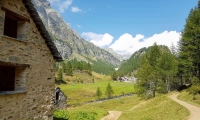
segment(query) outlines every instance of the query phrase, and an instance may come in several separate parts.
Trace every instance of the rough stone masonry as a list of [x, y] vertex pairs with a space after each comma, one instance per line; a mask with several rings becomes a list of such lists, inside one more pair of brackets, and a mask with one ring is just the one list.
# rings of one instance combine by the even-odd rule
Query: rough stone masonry
[[[53, 116], [54, 106], [53, 107], [54, 89], [55, 71], [54, 66], [56, 61], [42, 36], [29, 14], [22, 0], [0, 0], [0, 62], [0, 66], [4, 65], [13, 66], [15, 67], [15, 84], [14, 91], [0, 91], [0, 120], [52, 120]], [[29, 19], [31, 21], [18, 21], [17, 38], [14, 38], [4, 35], [4, 24], [6, 12], [2, 7], [7, 9], [18, 15]]]

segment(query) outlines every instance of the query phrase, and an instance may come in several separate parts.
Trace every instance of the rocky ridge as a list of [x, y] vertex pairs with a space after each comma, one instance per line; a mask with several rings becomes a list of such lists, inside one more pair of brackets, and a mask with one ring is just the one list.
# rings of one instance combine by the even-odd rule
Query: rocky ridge
[[89, 42], [80, 37], [76, 32], [72, 30], [70, 26], [64, 21], [60, 14], [55, 11], [50, 5], [50, 3], [46, 0], [32, 0], [32, 1], [40, 16], [45, 26], [49, 32], [53, 39], [57, 47], [63, 58], [68, 59], [70, 59], [71, 55], [76, 54], [74, 55], [86, 57], [84, 58], [86, 59], [81, 59], [86, 61], [89, 59], [93, 60], [97, 60], [98, 59], [106, 62], [107, 63], [117, 66], [119, 66], [120, 62], [120, 59], [117, 58], [109, 52], [105, 50], [100, 48]]

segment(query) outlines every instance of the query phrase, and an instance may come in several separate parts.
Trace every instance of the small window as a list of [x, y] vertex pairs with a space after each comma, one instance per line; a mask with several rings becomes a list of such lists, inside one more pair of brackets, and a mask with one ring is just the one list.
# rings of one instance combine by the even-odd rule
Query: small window
[[17, 31], [18, 21], [9, 16], [8, 15], [8, 14], [5, 15], [4, 30], [4, 35], [14, 38], [17, 38]]
[[6, 36], [17, 39], [22, 41], [26, 41], [27, 39], [27, 28], [28, 30], [27, 25], [28, 27], [27, 22], [29, 22], [31, 21], [27, 18], [6, 8], [5, 7], [1, 7], [1, 11], [2, 9], [5, 13], [4, 26], [4, 33], [2, 33]]
[[30, 66], [31, 65], [26, 64], [22, 64], [9, 62], [0, 61], [0, 95], [9, 94], [22, 93], [26, 92], [27, 71]]
[[0, 91], [14, 91], [15, 81], [15, 67], [1, 66], [0, 67]]

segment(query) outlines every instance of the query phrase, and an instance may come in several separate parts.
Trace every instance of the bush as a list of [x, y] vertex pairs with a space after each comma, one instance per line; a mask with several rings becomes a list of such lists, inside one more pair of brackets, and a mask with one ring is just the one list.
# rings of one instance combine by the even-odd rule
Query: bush
[[69, 120], [69, 116], [68, 116], [66, 111], [60, 110], [56, 110], [55, 112], [54, 110], [53, 120]]
[[94, 112], [90, 113], [82, 112], [78, 112], [77, 114], [77, 118], [75, 119], [80, 120], [95, 120], [95, 115], [96, 115], [98, 114]]
[[192, 80], [192, 84], [195, 85], [200, 85], [200, 82], [198, 78], [197, 77], [193, 77]]
[[196, 86], [193, 86], [186, 90], [191, 94], [196, 95], [196, 94], [200, 94], [200, 86], [194, 85]]

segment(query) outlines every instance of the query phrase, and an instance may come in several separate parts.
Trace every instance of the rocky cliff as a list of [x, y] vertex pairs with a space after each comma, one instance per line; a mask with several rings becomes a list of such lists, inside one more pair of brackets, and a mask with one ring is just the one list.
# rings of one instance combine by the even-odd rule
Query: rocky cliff
[[118, 54], [111, 48], [106, 48], [105, 50], [109, 52], [110, 53], [119, 60], [122, 61], [126, 59], [122, 58], [124, 57]]
[[106, 62], [107, 63], [117, 66], [120, 64], [120, 60], [107, 51], [98, 47], [91, 43], [83, 39], [74, 31], [70, 28], [69, 24], [65, 23], [65, 22], [59, 13], [58, 13], [51, 7], [49, 2], [46, 0], [32, 0], [32, 1], [40, 16], [43, 22], [53, 39], [58, 49], [62, 56], [63, 57], [67, 59], [71, 57], [72, 55], [81, 56], [87, 58], [89, 58], [93, 60], [97, 60], [98, 59]]

